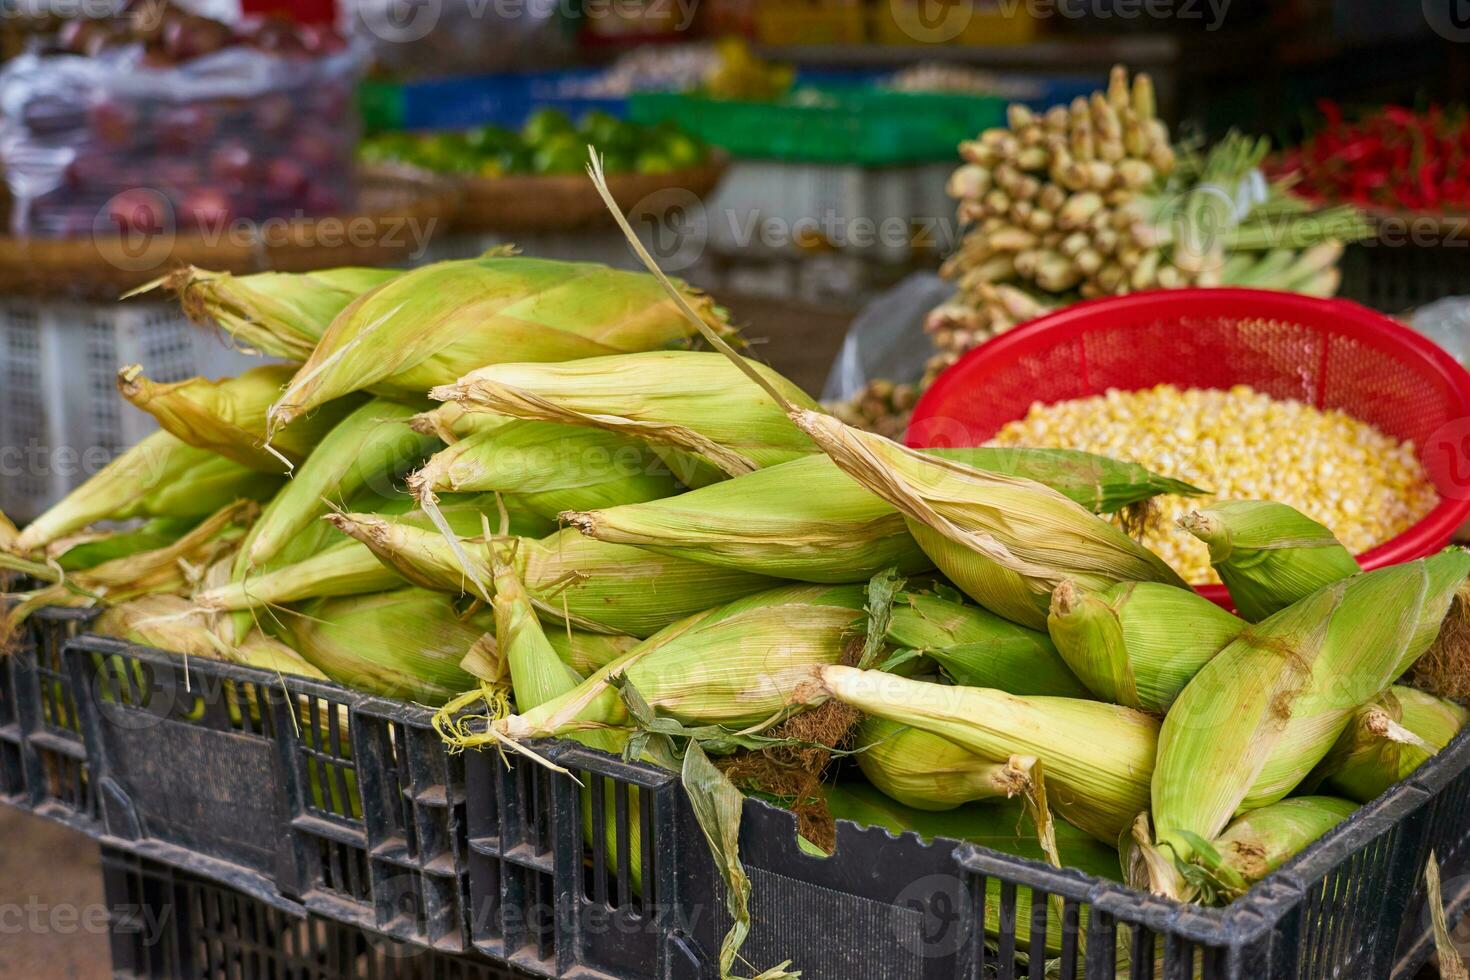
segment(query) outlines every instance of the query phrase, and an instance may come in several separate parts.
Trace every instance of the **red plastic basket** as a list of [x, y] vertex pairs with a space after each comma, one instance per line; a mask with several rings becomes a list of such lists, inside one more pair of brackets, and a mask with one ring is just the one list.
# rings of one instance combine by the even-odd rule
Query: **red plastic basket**
[[[1154, 291], [1082, 302], [1030, 322], [981, 345], [940, 376], [917, 403], [906, 439], [914, 447], [980, 445], [1006, 423], [1024, 416], [1031, 405], [1097, 395], [1109, 389], [1136, 390], [1167, 382], [1185, 388], [1222, 388], [1244, 383], [1275, 398], [1293, 398], [1320, 408], [1339, 409], [1399, 439], [1412, 441], [1442, 500], [1433, 511], [1407, 531], [1360, 556], [1365, 569], [1411, 560], [1439, 551], [1470, 514], [1470, 373], [1434, 343], [1386, 316], [1350, 302], [1250, 289], [1192, 289]], [[1222, 585], [1208, 585], [1199, 590], [1216, 601], [1229, 602]]]

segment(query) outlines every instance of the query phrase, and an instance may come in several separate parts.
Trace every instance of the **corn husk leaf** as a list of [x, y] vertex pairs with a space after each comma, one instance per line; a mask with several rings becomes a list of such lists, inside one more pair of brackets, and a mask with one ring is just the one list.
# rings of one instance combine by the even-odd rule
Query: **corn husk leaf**
[[[597, 543], [569, 529], [538, 540], [520, 539], [513, 565], [542, 618], [590, 631], [646, 637], [686, 616], [775, 585], [775, 579], [705, 565], [626, 546]], [[368, 514], [336, 514], [328, 517], [340, 530], [365, 543], [383, 562], [414, 584], [457, 594], [470, 590], [476, 582], [490, 583], [491, 574], [482, 539], [463, 542], [472, 573], [461, 566], [459, 557], [441, 535]]]
[[813, 666], [837, 662], [862, 616], [864, 594], [859, 586], [793, 585], [767, 590], [688, 617], [665, 628], [590, 677], [571, 694], [504, 721], [500, 730], [513, 740], [556, 736], [594, 726], [628, 726], [628, 711], [610, 678], [616, 676], [635, 690], [652, 710], [687, 725], [715, 725], [737, 728], [771, 721], [793, 708], [793, 691], [810, 676]]
[[47, 560], [55, 563], [64, 572], [80, 572], [111, 560], [164, 547], [172, 543], [198, 523], [195, 519], [178, 519], [154, 518], [130, 530], [84, 532], [52, 542], [45, 550]]
[[30, 554], [65, 536], [105, 519], [142, 516], [150, 509], [143, 504], [150, 494], [172, 485], [192, 469], [207, 460], [220, 458], [214, 454], [191, 446], [167, 432], [155, 432], [125, 451], [20, 531], [9, 549], [18, 554]]
[[1152, 810], [1158, 842], [1187, 859], [1191, 848], [1181, 832], [1206, 841], [1218, 837], [1233, 816], [1277, 802], [1302, 782], [1332, 747], [1358, 706], [1374, 698], [1431, 646], [1453, 598], [1470, 571], [1470, 553], [1452, 549], [1425, 559], [1371, 571], [1331, 584], [1246, 630], [1199, 671], [1177, 699], [1164, 721], [1152, 791]]
[[[330, 533], [324, 546], [314, 547], [306, 558], [237, 580], [224, 581], [194, 596], [199, 607], [214, 612], [249, 610], [310, 599], [363, 594], [400, 588], [409, 582], [385, 564], [362, 542], [344, 537], [324, 519], [318, 523]], [[453, 530], [470, 535], [482, 526], [482, 515], [495, 510], [496, 502], [488, 495], [453, 495], [443, 500], [440, 511]], [[536, 536], [550, 530], [547, 522], [521, 508], [513, 498], [506, 501], [512, 534]], [[376, 514], [428, 532], [435, 525], [423, 511], [404, 511], [394, 507]]]
[[[431, 398], [458, 402], [467, 408], [522, 418], [598, 428], [647, 441], [663, 455], [674, 475], [688, 486], [701, 486], [815, 452], [809, 440], [790, 426], [779, 403], [746, 383], [739, 370], [719, 353], [694, 351], [661, 351], [581, 360], [559, 364], [495, 363], [430, 391]], [[790, 402], [811, 407], [815, 403], [792, 383], [758, 362], [741, 360]]]
[[287, 486], [267, 505], [246, 540], [236, 567], [237, 576], [250, 568], [267, 566], [296, 535], [315, 523], [328, 511], [328, 501], [344, 506], [365, 487], [385, 497], [392, 492], [395, 478], [419, 463], [433, 448], [436, 440], [413, 431], [408, 424], [416, 408], [380, 399], [368, 400], [324, 435], [317, 447], [293, 475]]
[[434, 454], [407, 482], [413, 494], [425, 501], [442, 492], [477, 492], [496, 491], [518, 494], [525, 504], [553, 521], [561, 511], [614, 506], [654, 500], [674, 494], [679, 486], [661, 459], [640, 441], [597, 429], [534, 421], [516, 420], [475, 433]]
[[[764, 468], [678, 496], [647, 503], [563, 515], [563, 519], [598, 540], [641, 546], [698, 560], [803, 581], [836, 583], [862, 581], [891, 566], [904, 575], [930, 568], [932, 564], [909, 533], [903, 518], [895, 509], [848, 477], [826, 456], [814, 455]], [[969, 448], [929, 451], [936, 455], [995, 472], [1015, 473], [1039, 480], [1091, 509], [1134, 505], [1173, 484], [1139, 466], [1069, 450]]]
[[1257, 622], [1330, 583], [1355, 574], [1362, 570], [1350, 552], [1342, 546], [1326, 527], [1285, 504], [1269, 501], [1242, 500], [1220, 502], [1182, 517], [1180, 525], [1209, 546], [1211, 564], [1221, 577], [1242, 617]]
[[962, 686], [995, 688], [1011, 694], [1087, 698], [1091, 693], [1071, 671], [1046, 633], [1026, 628], [964, 601], [952, 590], [942, 588], [933, 593], [911, 591], [900, 594], [894, 604], [886, 636], [898, 648], [917, 651], [937, 663], [954, 682]]
[[335, 316], [361, 294], [401, 274], [399, 270], [349, 267], [302, 273], [265, 272], [239, 276], [187, 266], [127, 294], [134, 295], [161, 288], [175, 293], [185, 314], [196, 324], [216, 325], [253, 352], [292, 361], [306, 361]]
[[[270, 411], [272, 432], [302, 414], [351, 392], [362, 390], [419, 397], [432, 386], [450, 383], [485, 364], [521, 361], [557, 361], [663, 348], [687, 341], [694, 332], [652, 278], [591, 263], [570, 263], [502, 255], [430, 264], [411, 271], [357, 298], [338, 315], [289, 387]], [[711, 327], [725, 331], [723, 316], [707, 298], [683, 287], [683, 294]]]
[[192, 445], [213, 452], [263, 473], [282, 473], [304, 460], [326, 433], [361, 402], [361, 398], [342, 399], [274, 435], [267, 449], [265, 413], [295, 369], [286, 365], [265, 365], [248, 370], [237, 377], [213, 381], [198, 377], [169, 384], [154, 383], [143, 376], [137, 364], [119, 370], [117, 387], [125, 399], [154, 417], [162, 428]]
[[280, 638], [332, 680], [358, 690], [430, 705], [440, 704], [477, 683], [476, 677], [460, 666], [468, 654], [485, 650], [493, 623], [488, 609], [461, 616], [449, 595], [422, 589], [406, 588], [368, 595], [314, 600], [298, 605], [297, 614], [280, 617]]
[[446, 445], [451, 445], [476, 433], [490, 430], [513, 421], [510, 417], [488, 413], [471, 411], [457, 402], [445, 402], [432, 409], [418, 413], [410, 421], [410, 427], [421, 434], [433, 436]]
[[1239, 635], [1247, 623], [1192, 591], [1158, 583], [1122, 582], [1100, 593], [1091, 593], [1067, 581], [1054, 591], [1047, 629], [1061, 657], [1097, 698], [1163, 714], [1202, 666]]
[[910, 680], [881, 672], [831, 666], [823, 668], [808, 697], [831, 696], [864, 712], [930, 732], [993, 762], [1008, 761], [1012, 755], [1032, 756], [1040, 760], [1053, 787], [1052, 801], [1059, 814], [1103, 842], [1115, 842], [1147, 803], [1158, 733], [1158, 721], [1133, 709], [1078, 699], [1039, 697], [1019, 698], [994, 689], [957, 687]]
[[1470, 719], [1470, 712], [1457, 704], [1405, 686], [1394, 686], [1376, 701], [1357, 710], [1342, 735], [1302, 786], [1310, 791], [1320, 790], [1362, 803], [1375, 799], [1395, 783], [1405, 778], [1437, 752], [1445, 747]]

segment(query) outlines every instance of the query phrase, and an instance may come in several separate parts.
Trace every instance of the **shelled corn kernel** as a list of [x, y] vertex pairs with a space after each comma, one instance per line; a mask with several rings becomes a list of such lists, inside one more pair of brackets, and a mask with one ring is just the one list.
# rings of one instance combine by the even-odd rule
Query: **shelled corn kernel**
[[[1436, 506], [1437, 496], [1418, 461], [1412, 442], [1398, 442], [1370, 425], [1335, 410], [1323, 411], [1294, 400], [1275, 400], [1242, 384], [1226, 390], [1187, 389], [1162, 385], [1142, 391], [1109, 390], [1104, 395], [1046, 405], [1034, 403], [1025, 418], [1005, 425], [992, 441], [993, 445], [1076, 448], [1128, 460], [1212, 491], [1216, 499], [1271, 499], [1287, 503], [1326, 525], [1356, 555], [1406, 530]], [[1204, 544], [1175, 527], [1176, 519], [1211, 498], [1164, 497], [1144, 530], [1142, 540], [1191, 582], [1217, 582]]]

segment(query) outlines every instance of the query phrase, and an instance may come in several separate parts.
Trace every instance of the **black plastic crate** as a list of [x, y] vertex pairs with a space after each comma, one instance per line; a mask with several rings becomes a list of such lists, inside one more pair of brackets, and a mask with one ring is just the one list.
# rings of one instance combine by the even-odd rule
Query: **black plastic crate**
[[110, 910], [113, 977], [129, 980], [430, 980], [512, 980], [513, 972], [479, 958], [459, 957], [394, 942], [375, 932], [304, 912], [293, 914], [239, 891], [159, 861], [104, 846], [102, 858], [105, 903]]
[[106, 839], [197, 870], [279, 908], [302, 907], [392, 938], [455, 954], [466, 950], [465, 813], [462, 762], [446, 753], [425, 709], [366, 696], [332, 685], [197, 658], [191, 659], [86, 634], [67, 646], [67, 664], [74, 689], [87, 692], [81, 703], [87, 753], [97, 774]]
[[[714, 977], [718, 944], [729, 922], [706, 845], [675, 774], [559, 742], [536, 746], [568, 775], [492, 750], [455, 755], [444, 750], [424, 709], [212, 661], [189, 661], [118, 642], [84, 635], [68, 644], [66, 655], [93, 766], [103, 795], [107, 845], [183, 865], [285, 914], [317, 915], [417, 949], [485, 957], [541, 977], [665, 980]], [[1112, 978], [1131, 966], [1131, 978], [1409, 978], [1431, 951], [1421, 875], [1431, 849], [1441, 861], [1452, 916], [1470, 907], [1470, 732], [1226, 910], [1182, 906], [1082, 875], [951, 842], [930, 843], [841, 823], [833, 858], [813, 857], [797, 848], [794, 816], [754, 800], [746, 804], [740, 851], [752, 884], [752, 930], [743, 953], [758, 971], [790, 958], [807, 980], [973, 980], [1028, 976]], [[1048, 961], [1017, 945], [1014, 914], [1018, 886], [1065, 902], [1062, 954]], [[999, 905], [979, 904], [988, 878], [1000, 882]]]
[[1374, 239], [1348, 245], [1340, 264], [1342, 280], [1338, 295], [1386, 313], [1398, 315], [1445, 297], [1470, 294], [1470, 237], [1462, 230], [1456, 235], [1436, 235], [1433, 240], [1420, 243], [1400, 238], [1382, 241]]
[[82, 830], [93, 831], [98, 827], [99, 805], [95, 782], [83, 738], [81, 714], [64, 658], [64, 645], [83, 630], [94, 614], [86, 610], [42, 608], [29, 617], [15, 648], [0, 663], [0, 798]]

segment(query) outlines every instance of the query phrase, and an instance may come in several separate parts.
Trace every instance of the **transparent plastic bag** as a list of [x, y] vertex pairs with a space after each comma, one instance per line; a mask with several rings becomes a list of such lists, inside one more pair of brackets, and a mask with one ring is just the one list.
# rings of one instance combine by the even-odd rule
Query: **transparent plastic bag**
[[950, 299], [954, 292], [954, 286], [934, 273], [913, 273], [867, 304], [854, 320], [827, 378], [822, 395], [823, 402], [846, 402], [860, 393], [869, 380], [882, 379], [898, 383], [915, 383], [922, 378], [927, 360], [935, 354], [923, 322], [930, 310]]
[[354, 161], [357, 130], [354, 90], [364, 62], [365, 47], [356, 45], [318, 58], [283, 57], [247, 47], [233, 47], [171, 67], [149, 67], [139, 45], [108, 49], [91, 58], [68, 54], [20, 56], [0, 72], [0, 153], [12, 199], [11, 233], [49, 238], [82, 236], [167, 223], [181, 229], [221, 228], [233, 221], [339, 213], [355, 204]]

